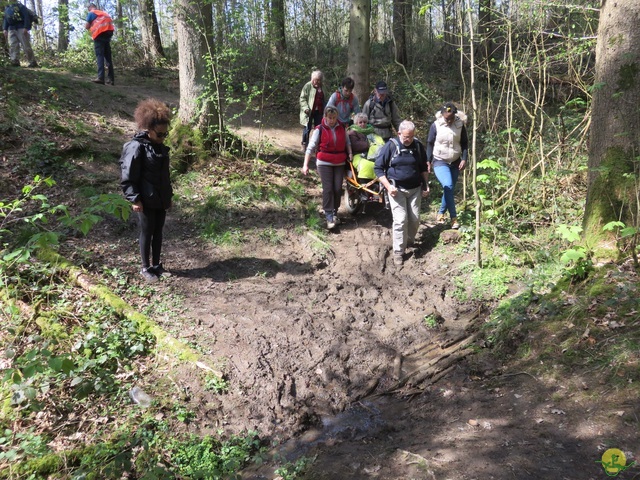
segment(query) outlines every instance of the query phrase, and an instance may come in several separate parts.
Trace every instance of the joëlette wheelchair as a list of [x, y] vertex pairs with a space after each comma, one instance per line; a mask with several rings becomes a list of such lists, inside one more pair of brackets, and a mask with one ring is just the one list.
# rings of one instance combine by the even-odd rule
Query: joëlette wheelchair
[[373, 145], [366, 154], [359, 154], [355, 156], [352, 162], [348, 162], [348, 166], [346, 174], [346, 185], [344, 192], [343, 204], [347, 212], [354, 215], [361, 211], [364, 212], [368, 203], [374, 203], [383, 204], [385, 209], [389, 209], [389, 204], [387, 191], [378, 180], [374, 172], [374, 163], [375, 155], [381, 145]]

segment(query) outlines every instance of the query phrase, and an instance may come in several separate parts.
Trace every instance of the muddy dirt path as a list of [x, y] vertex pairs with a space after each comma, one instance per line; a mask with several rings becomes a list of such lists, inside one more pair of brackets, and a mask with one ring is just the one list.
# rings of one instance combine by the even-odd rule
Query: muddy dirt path
[[[218, 249], [193, 235], [194, 227], [172, 211], [166, 227], [164, 262], [174, 275], [157, 285], [154, 295], [178, 297], [180, 313], [170, 312], [153, 318], [169, 331], [216, 361], [228, 377], [230, 391], [218, 396], [194, 387], [201, 382], [187, 377], [177, 380], [202, 422], [194, 427], [200, 432], [256, 430], [274, 441], [274, 450], [292, 461], [303, 456], [315, 459], [306, 479], [603, 479], [597, 460], [602, 438], [619, 435], [614, 425], [606, 426], [607, 408], [589, 411], [562, 395], [563, 385], [547, 386], [525, 374], [501, 375], [501, 365], [471, 358], [446, 364], [446, 369], [432, 385], [429, 379], [399, 384], [399, 379], [428, 367], [430, 362], [469, 333], [469, 325], [483, 318], [476, 305], [458, 303], [451, 274], [464, 258], [449, 253], [456, 245], [445, 243], [446, 231], [430, 222], [435, 213], [428, 214], [405, 265], [396, 268], [390, 258], [390, 213], [375, 205], [355, 218], [342, 213], [343, 224], [324, 241], [297, 228], [303, 222], [294, 215], [257, 206], [228, 213], [239, 228], [249, 233], [242, 244]], [[257, 142], [267, 141], [302, 161], [296, 114], [281, 115], [243, 116], [234, 125], [240, 135]], [[136, 254], [135, 225], [123, 232], [104, 231], [114, 253], [95, 259], [114, 266], [131, 265], [131, 275], [135, 277]], [[274, 479], [272, 464], [242, 473], [246, 479]], [[250, 233], [270, 225], [281, 237], [276, 244]], [[433, 314], [441, 324], [436, 330], [428, 328], [423, 318]], [[318, 184], [309, 192], [319, 198]]]

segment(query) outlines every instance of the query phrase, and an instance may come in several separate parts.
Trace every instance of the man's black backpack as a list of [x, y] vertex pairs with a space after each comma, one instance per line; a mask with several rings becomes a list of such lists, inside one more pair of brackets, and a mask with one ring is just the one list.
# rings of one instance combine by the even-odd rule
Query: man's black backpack
[[5, 12], [5, 18], [9, 26], [13, 26], [14, 27], [23, 25], [24, 19], [22, 13], [21, 5], [17, 2], [6, 7]]

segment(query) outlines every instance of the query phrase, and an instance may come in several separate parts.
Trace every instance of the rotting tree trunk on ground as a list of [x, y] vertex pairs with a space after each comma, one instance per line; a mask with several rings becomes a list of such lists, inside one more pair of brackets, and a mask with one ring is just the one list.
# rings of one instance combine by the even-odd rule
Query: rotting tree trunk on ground
[[640, 156], [640, 108], [640, 29], [640, 3], [635, 0], [606, 1], [601, 9], [596, 52], [596, 77], [593, 97], [589, 157], [588, 187], [584, 221], [585, 238], [588, 246], [594, 250], [598, 256], [608, 257], [615, 253], [617, 247], [614, 233], [603, 231], [603, 226], [612, 221], [621, 221], [627, 226], [638, 227], [638, 207], [636, 194], [638, 186], [638, 163]]

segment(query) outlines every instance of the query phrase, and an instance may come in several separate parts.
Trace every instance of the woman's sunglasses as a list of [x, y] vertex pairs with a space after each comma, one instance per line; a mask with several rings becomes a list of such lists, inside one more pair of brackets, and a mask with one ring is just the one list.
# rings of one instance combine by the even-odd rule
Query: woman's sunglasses
[[159, 132], [155, 130], [153, 130], [157, 137], [163, 139], [167, 137], [169, 133], [167, 132]]

